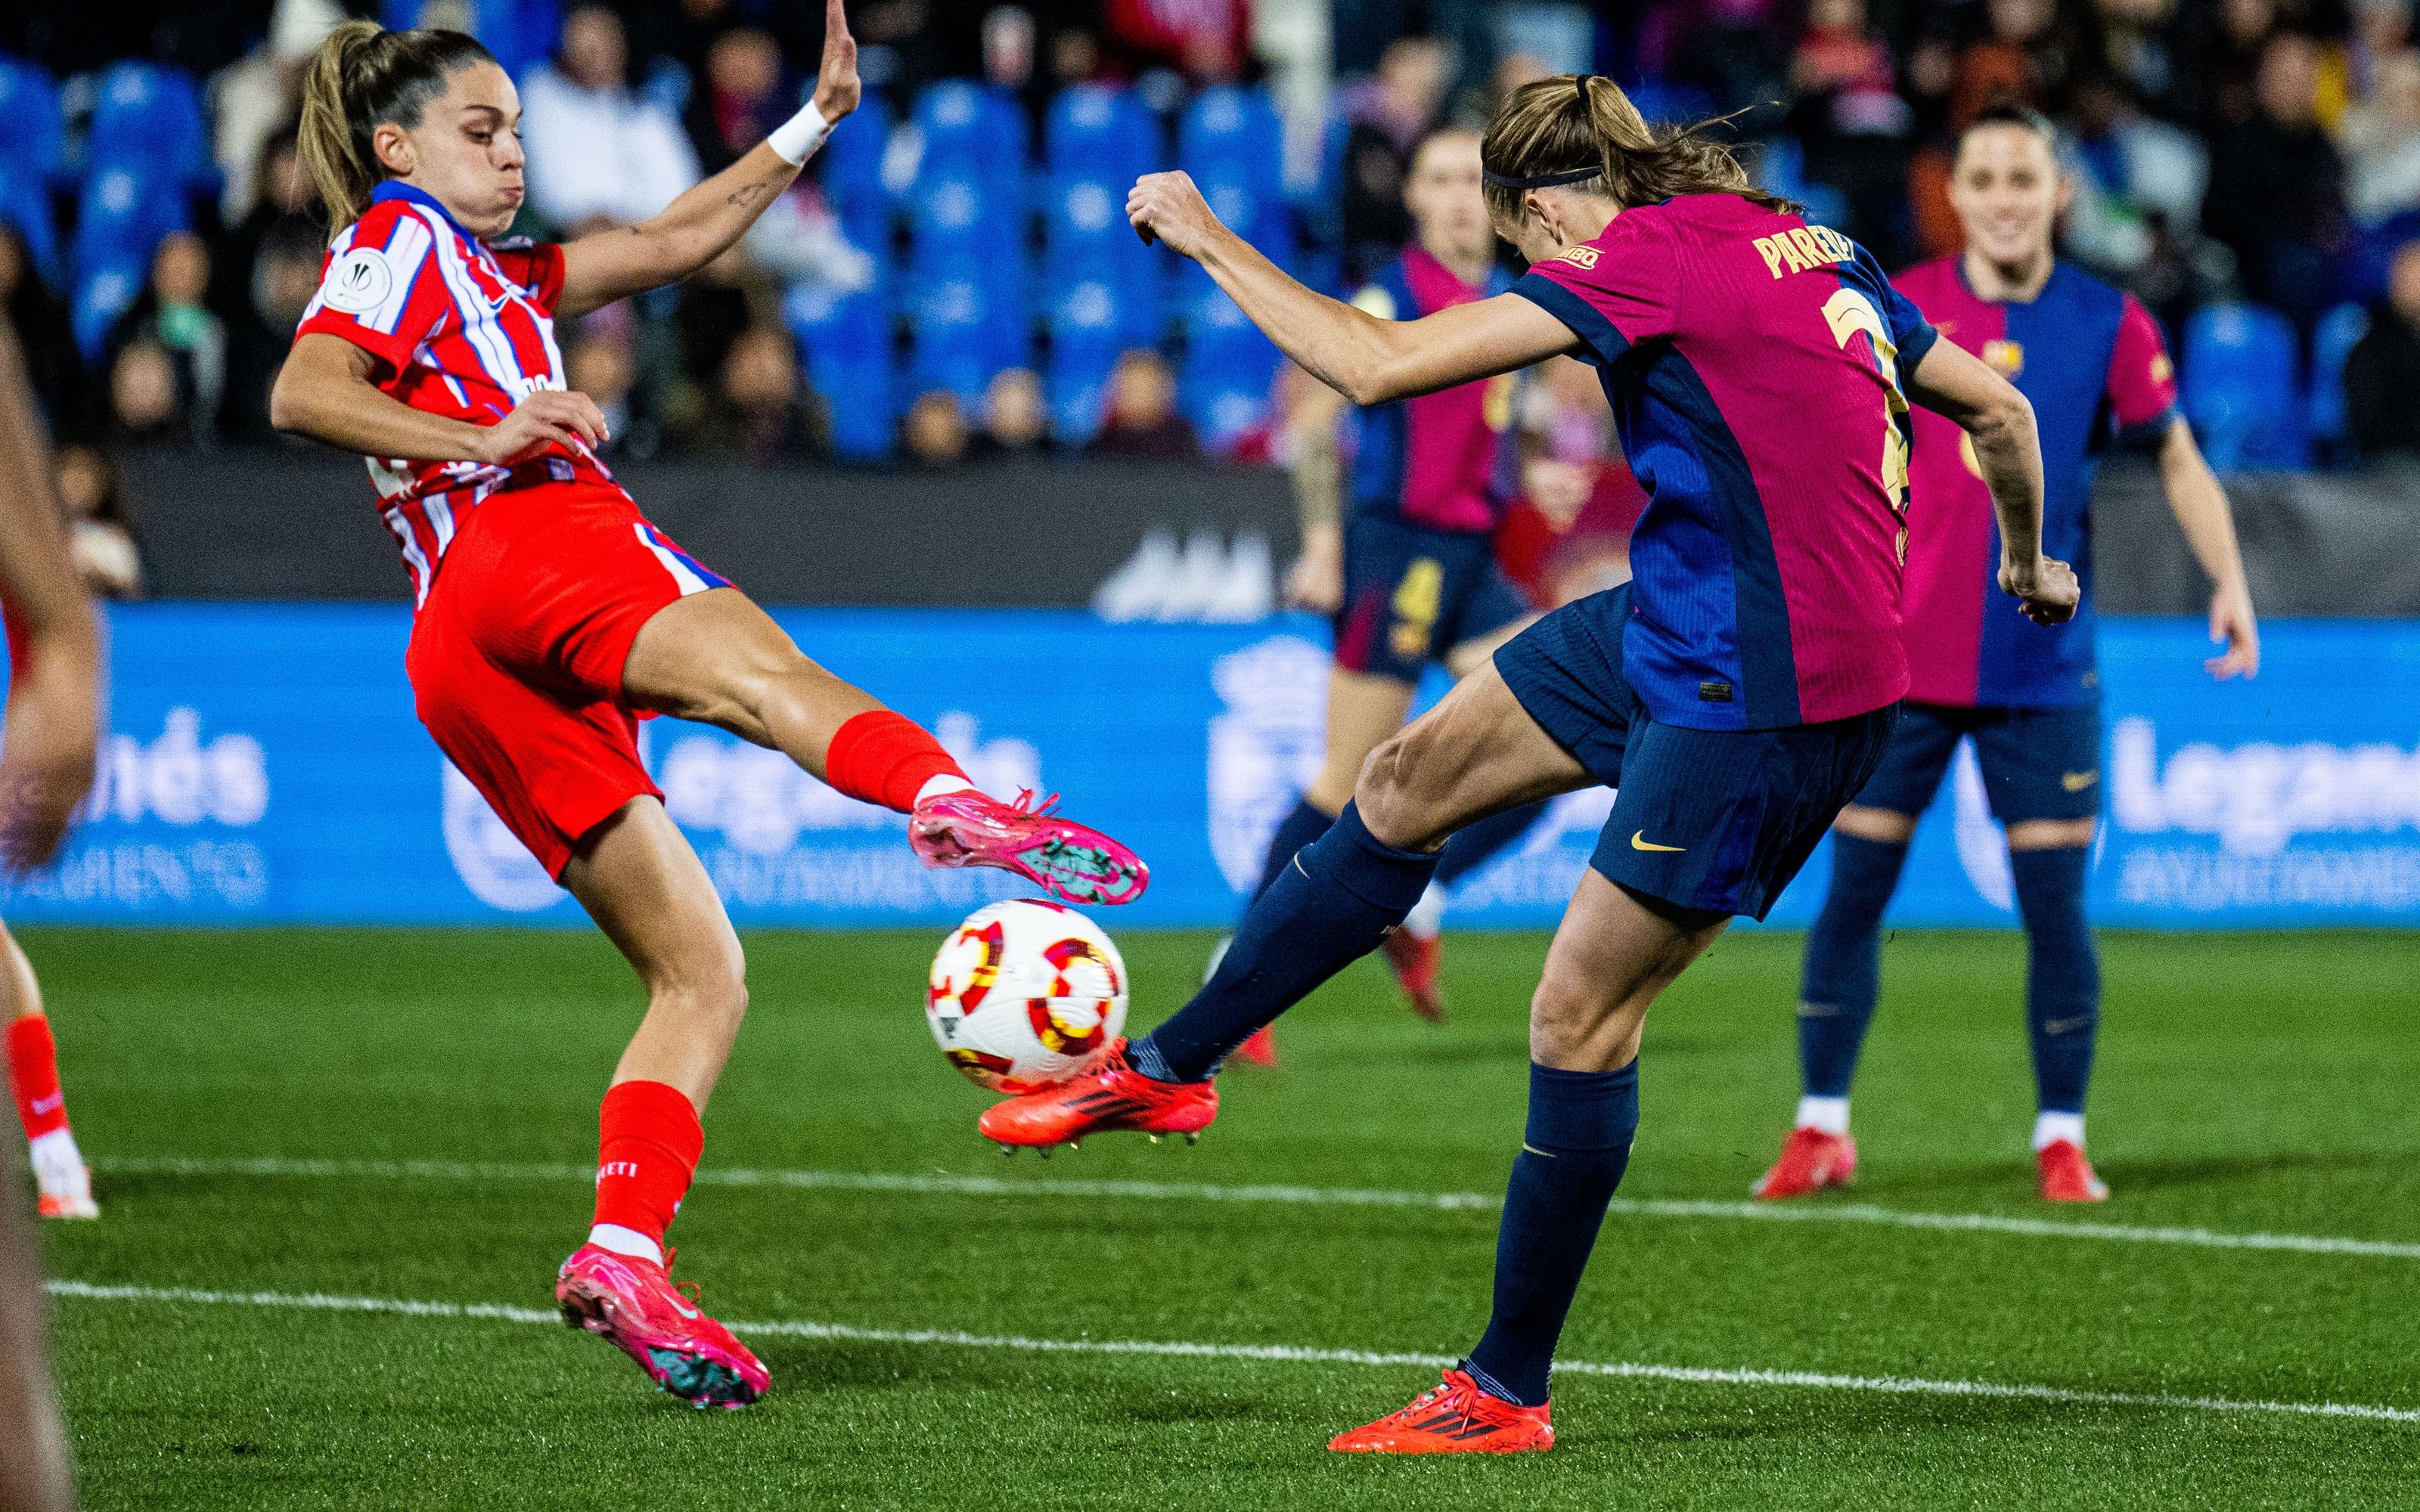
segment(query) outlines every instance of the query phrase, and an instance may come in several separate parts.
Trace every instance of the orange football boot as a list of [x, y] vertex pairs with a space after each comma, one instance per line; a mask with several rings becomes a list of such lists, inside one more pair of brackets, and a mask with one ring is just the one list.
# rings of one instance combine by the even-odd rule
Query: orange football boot
[[1400, 926], [1386, 936], [1381, 949], [1411, 1010], [1429, 1023], [1441, 1023], [1446, 1013], [1439, 986], [1442, 952], [1440, 937], [1434, 935], [1420, 936]]
[[979, 1118], [979, 1132], [1011, 1154], [1018, 1148], [1051, 1149], [1098, 1132], [1133, 1131], [1148, 1134], [1155, 1141], [1168, 1134], [1183, 1134], [1189, 1144], [1217, 1118], [1218, 1100], [1213, 1082], [1168, 1083], [1145, 1076], [1132, 1069], [1125, 1053], [1128, 1041], [1121, 1037], [1098, 1064], [1066, 1082], [994, 1104]]
[[1853, 1138], [1802, 1126], [1792, 1131], [1776, 1164], [1752, 1186], [1752, 1195], [1762, 1199], [1775, 1200], [1805, 1196], [1824, 1188], [1844, 1186], [1853, 1180], [1856, 1164], [1856, 1149]]
[[2079, 1145], [2064, 1139], [2052, 1142], [2038, 1152], [2038, 1191], [2042, 1199], [2053, 1202], [2089, 1203], [2108, 1200], [2109, 1190], [2097, 1175]]
[[1274, 1069], [1278, 1063], [1278, 1057], [1274, 1041], [1273, 1026], [1264, 1026], [1249, 1036], [1238, 1046], [1234, 1054], [1247, 1063], [1266, 1069]]
[[1556, 1441], [1548, 1403], [1528, 1408], [1484, 1393], [1464, 1369], [1450, 1368], [1444, 1371], [1441, 1384], [1421, 1394], [1404, 1409], [1331, 1439], [1328, 1447], [1337, 1452], [1391, 1454], [1497, 1453], [1549, 1450]]

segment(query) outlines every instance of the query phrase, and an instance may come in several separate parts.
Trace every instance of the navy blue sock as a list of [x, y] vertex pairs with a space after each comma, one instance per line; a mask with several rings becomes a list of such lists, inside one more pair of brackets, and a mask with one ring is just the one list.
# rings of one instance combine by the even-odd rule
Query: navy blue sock
[[2097, 950], [2085, 908], [2089, 846], [2011, 852], [2015, 893], [2028, 936], [2027, 1026], [2037, 1080], [2039, 1111], [2081, 1114], [2094, 1054], [2101, 987]]
[[1478, 870], [1524, 835], [1546, 808], [1544, 801], [1516, 808], [1479, 821], [1456, 832], [1441, 852], [1435, 878], [1440, 885], [1450, 887], [1466, 875]]
[[1836, 832], [1833, 838], [1833, 873], [1824, 903], [1808, 936], [1800, 999], [1798, 1028], [1804, 1090], [1812, 1097], [1847, 1097], [1854, 1066], [1878, 997], [1881, 920], [1900, 875], [1909, 846], [1879, 842]]
[[1334, 817], [1317, 808], [1306, 797], [1300, 798], [1277, 829], [1265, 854], [1263, 872], [1252, 895], [1255, 899], [1272, 884], [1299, 851], [1315, 842], [1334, 822]]
[[1130, 1060], [1144, 1075], [1187, 1083], [1207, 1078], [1229, 1052], [1350, 963], [1374, 949], [1419, 900], [1436, 869], [1435, 853], [1397, 849], [1372, 835], [1350, 802], [1320, 841], [1300, 852], [1248, 909], [1218, 969], [1186, 1007], [1129, 1049]]
[[1615, 1072], [1579, 1072], [1532, 1065], [1526, 1137], [1513, 1165], [1499, 1227], [1491, 1319], [1484, 1334], [1465, 1365], [1483, 1390], [1526, 1406], [1546, 1402], [1554, 1350], [1606, 1209], [1625, 1169], [1639, 1117], [1637, 1062]]

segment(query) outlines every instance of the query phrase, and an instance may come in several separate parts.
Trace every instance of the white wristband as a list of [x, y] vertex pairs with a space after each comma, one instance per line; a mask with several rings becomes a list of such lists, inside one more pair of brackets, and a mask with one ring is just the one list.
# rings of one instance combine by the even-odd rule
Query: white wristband
[[824, 141], [831, 128], [810, 100], [790, 119], [768, 135], [766, 143], [783, 159], [795, 166], [803, 165]]

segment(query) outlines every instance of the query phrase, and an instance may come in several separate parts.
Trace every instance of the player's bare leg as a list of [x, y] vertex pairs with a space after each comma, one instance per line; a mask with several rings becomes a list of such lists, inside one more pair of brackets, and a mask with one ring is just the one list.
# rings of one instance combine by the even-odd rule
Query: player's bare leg
[[100, 1216], [87, 1166], [70, 1127], [56, 1063], [56, 1051], [40, 988], [30, 963], [12, 934], [0, 925], [0, 1019], [5, 1017], [8, 1072], [39, 1190], [38, 1211], [44, 1218], [92, 1219]]
[[1554, 1348], [1603, 1216], [1626, 1163], [1636, 1118], [1636, 1063], [1645, 1016], [1653, 1000], [1727, 927], [1729, 918], [1644, 902], [1591, 870], [1585, 873], [1553, 942], [1531, 1009], [1532, 1092], [1528, 1136], [1514, 1165], [1499, 1234], [1493, 1311], [1487, 1331], [1463, 1365], [1403, 1409], [1330, 1441], [1339, 1452], [1405, 1454], [1515, 1452], [1553, 1447], [1546, 1381]]
[[1364, 764], [1354, 799], [1326, 837], [1302, 852], [1246, 914], [1225, 961], [1185, 1010], [1131, 1047], [1121, 1045], [1101, 1066], [1057, 1088], [1003, 1102], [982, 1115], [980, 1132], [1003, 1146], [1049, 1148], [1100, 1130], [1197, 1133], [1216, 1116], [1216, 1095], [1210, 1080], [1219, 1062], [1249, 1035], [1382, 940], [1416, 903], [1435, 869], [1436, 854], [1455, 829], [1489, 815], [1594, 783], [1593, 776], [1538, 726], [1491, 665], [1457, 685], [1438, 705], [1383, 742]]
[[994, 866], [1016, 872], [1069, 903], [1115, 904], [1139, 898], [1148, 883], [1148, 868], [1125, 846], [1088, 827], [1054, 816], [1048, 801], [1001, 803], [979, 792], [930, 735], [804, 656], [764, 610], [736, 589], [715, 588], [679, 599], [652, 616], [634, 640], [622, 673], [626, 696], [638, 707], [717, 726], [752, 743], [781, 751], [803, 768], [848, 795], [911, 814], [910, 841], [928, 866]]
[[758, 1398], [770, 1381], [760, 1361], [669, 1281], [665, 1231], [690, 1182], [703, 1148], [702, 1112], [726, 1061], [748, 1003], [742, 949], [703, 864], [656, 799], [635, 798], [583, 839], [560, 878], [629, 963], [648, 994], [648, 1010], [613, 1073], [601, 1112], [596, 1215], [588, 1239], [559, 1271], [555, 1293], [566, 1322], [604, 1337], [631, 1357], [662, 1388], [698, 1406], [741, 1407]]

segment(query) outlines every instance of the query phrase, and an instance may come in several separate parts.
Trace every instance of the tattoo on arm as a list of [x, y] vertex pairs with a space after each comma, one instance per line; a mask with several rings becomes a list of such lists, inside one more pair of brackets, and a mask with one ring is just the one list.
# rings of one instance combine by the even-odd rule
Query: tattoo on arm
[[737, 190], [725, 196], [724, 204], [737, 208], [745, 208], [765, 193], [770, 180], [759, 180]]

